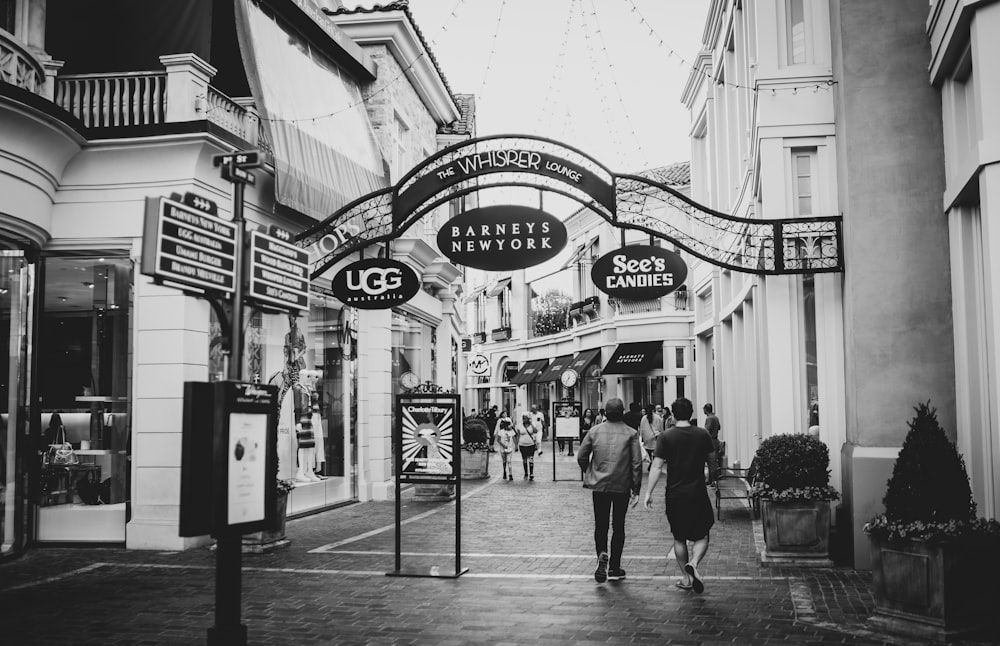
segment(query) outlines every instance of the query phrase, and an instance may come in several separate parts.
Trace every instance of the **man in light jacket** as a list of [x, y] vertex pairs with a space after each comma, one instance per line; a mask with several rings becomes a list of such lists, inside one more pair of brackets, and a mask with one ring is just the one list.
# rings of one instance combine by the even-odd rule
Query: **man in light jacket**
[[[611, 398], [605, 405], [606, 422], [593, 426], [583, 440], [576, 458], [584, 474], [584, 487], [592, 490], [595, 525], [594, 536], [598, 562], [594, 577], [598, 583], [625, 579], [625, 571], [620, 567], [625, 538], [625, 519], [628, 508], [637, 504], [642, 481], [642, 448], [638, 432], [623, 421], [624, 403], [620, 398]], [[609, 522], [612, 530], [611, 549], [609, 556], [608, 547]]]

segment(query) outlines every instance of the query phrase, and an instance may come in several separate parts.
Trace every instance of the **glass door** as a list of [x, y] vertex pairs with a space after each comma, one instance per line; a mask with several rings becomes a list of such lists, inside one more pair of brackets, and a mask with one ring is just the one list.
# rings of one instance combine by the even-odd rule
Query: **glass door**
[[0, 353], [0, 557], [22, 550], [26, 531], [20, 521], [26, 493], [25, 470], [21, 456], [28, 455], [26, 437], [28, 425], [26, 413], [26, 392], [31, 302], [31, 288], [34, 278], [34, 267], [26, 261], [22, 251], [0, 250], [0, 338], [7, 347], [7, 351]]

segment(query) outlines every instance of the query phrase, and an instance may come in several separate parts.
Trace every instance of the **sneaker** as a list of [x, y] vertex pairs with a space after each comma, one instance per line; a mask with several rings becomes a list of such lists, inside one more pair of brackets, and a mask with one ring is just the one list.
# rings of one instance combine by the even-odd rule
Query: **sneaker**
[[620, 568], [609, 570], [607, 577], [607, 581], [618, 581], [622, 580], [626, 578], [626, 572]]
[[595, 581], [598, 583], [604, 583], [608, 578], [608, 566], [609, 556], [607, 552], [602, 552], [598, 559], [598, 565], [594, 574]]
[[529, 481], [534, 481], [534, 476], [532, 475], [530, 476], [529, 477]]

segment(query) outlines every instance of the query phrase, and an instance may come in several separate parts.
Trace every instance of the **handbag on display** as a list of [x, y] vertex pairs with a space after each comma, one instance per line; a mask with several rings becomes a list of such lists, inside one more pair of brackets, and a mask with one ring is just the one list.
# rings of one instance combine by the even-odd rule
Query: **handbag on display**
[[[65, 427], [60, 426], [55, 438], [55, 443], [49, 445], [49, 449], [43, 457], [43, 462], [57, 466], [75, 465], [79, 463], [79, 459], [70, 443], [66, 440]], [[60, 442], [60, 435], [62, 439]]]

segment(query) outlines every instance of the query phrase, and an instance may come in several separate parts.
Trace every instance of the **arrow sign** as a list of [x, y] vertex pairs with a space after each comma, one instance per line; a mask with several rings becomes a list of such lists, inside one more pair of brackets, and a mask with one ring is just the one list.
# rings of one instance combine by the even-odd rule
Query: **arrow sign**
[[255, 150], [250, 151], [238, 151], [231, 153], [216, 155], [212, 156], [214, 167], [233, 165], [238, 168], [259, 168], [261, 164], [259, 152]]

